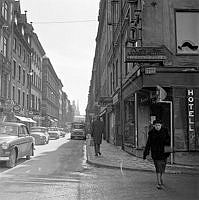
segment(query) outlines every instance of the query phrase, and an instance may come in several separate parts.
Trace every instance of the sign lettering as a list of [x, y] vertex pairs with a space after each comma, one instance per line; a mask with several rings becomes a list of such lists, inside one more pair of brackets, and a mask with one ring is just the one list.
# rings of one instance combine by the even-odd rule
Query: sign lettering
[[189, 143], [189, 150], [195, 150], [195, 118], [194, 101], [194, 90], [192, 89], [188, 89], [187, 92], [187, 96], [188, 112], [188, 127]]

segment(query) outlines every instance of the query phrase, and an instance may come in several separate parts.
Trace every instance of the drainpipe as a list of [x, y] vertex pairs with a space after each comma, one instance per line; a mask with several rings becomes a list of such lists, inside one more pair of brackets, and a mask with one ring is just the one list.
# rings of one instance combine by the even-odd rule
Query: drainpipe
[[136, 91], [134, 95], [135, 99], [135, 111], [134, 109], [135, 115], [135, 143], [137, 149], [138, 147], [138, 113], [137, 102], [138, 104], [137, 97], [137, 93]]

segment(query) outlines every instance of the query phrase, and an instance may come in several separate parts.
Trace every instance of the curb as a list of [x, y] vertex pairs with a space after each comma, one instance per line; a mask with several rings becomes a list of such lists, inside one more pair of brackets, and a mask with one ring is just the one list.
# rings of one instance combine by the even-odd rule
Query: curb
[[[91, 165], [99, 168], [102, 167], [100, 168], [116, 169], [131, 171], [146, 172], [154, 173], [155, 171], [156, 170], [144, 169], [135, 168], [121, 167], [123, 168], [116, 166], [112, 165], [108, 165], [99, 163], [97, 163], [87, 160], [87, 163]], [[179, 171], [167, 171], [164, 173], [169, 174], [185, 174], [192, 175], [194, 174], [190, 172], [190, 173]], [[199, 175], [199, 171], [197, 174]]]
[[[117, 169], [131, 171], [148, 172], [153, 173], [155, 172], [155, 168], [154, 170], [148, 169], [132, 168], [126, 167], [122, 167], [122, 168], [118, 166], [105, 164], [104, 163], [100, 163], [92, 162], [89, 158], [88, 147], [86, 144], [86, 158], [87, 158], [86, 162], [91, 165], [99, 168], [101, 167], [102, 168], [113, 169]], [[173, 168], [173, 171], [171, 166], [167, 166], [166, 168], [167, 168], [165, 173], [168, 174], [180, 174], [195, 175], [199, 175], [199, 171], [195, 170], [197, 171], [192, 170], [194, 171], [190, 171], [176, 170], [178, 169], [174, 170]]]

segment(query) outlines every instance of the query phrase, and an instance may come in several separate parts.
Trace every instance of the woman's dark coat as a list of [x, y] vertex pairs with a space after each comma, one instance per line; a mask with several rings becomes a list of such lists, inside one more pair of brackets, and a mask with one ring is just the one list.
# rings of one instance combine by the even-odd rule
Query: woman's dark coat
[[164, 153], [164, 146], [166, 145], [170, 145], [170, 137], [168, 133], [167, 129], [162, 127], [158, 132], [154, 127], [150, 132], [149, 130], [147, 142], [143, 155], [144, 160], [148, 154], [149, 156], [150, 149], [151, 151], [151, 156], [153, 160], [162, 160], [167, 158], [170, 154], [171, 153]]
[[91, 132], [91, 136], [93, 137], [95, 145], [96, 144], [101, 144], [102, 140], [102, 136], [104, 129], [104, 123], [102, 121], [98, 120], [97, 120], [92, 123]]

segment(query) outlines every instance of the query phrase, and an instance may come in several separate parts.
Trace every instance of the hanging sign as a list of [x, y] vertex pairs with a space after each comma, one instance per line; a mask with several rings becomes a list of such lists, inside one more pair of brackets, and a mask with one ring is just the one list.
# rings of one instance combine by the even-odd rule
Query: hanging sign
[[151, 62], [158, 61], [162, 61], [167, 59], [167, 57], [166, 55], [163, 47], [126, 47], [125, 50], [125, 62], [144, 62], [148, 62], [153, 61]]
[[188, 110], [187, 108], [188, 112], [188, 128], [189, 144], [189, 150], [195, 150], [195, 111], [194, 107], [195, 109], [194, 100], [194, 90], [192, 89], [188, 89], [187, 92], [187, 102]]

